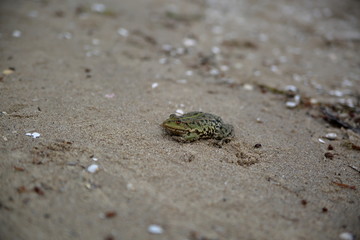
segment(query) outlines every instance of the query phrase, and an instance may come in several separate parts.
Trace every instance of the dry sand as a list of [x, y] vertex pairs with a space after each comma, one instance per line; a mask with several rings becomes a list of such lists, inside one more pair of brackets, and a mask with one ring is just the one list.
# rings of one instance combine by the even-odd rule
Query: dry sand
[[[0, 143], [0, 239], [172, 239], [177, 240], [258, 239], [353, 239], [360, 234], [360, 197], [359, 150], [347, 148], [350, 140], [355, 147], [360, 136], [353, 131], [334, 127], [324, 121], [315, 101], [332, 104], [342, 100], [351, 107], [360, 88], [360, 21], [360, 2], [352, 0], [252, 1], [248, 0], [218, 1], [106, 0], [100, 2], [75, 0], [61, 1], [42, 0], [36, 1], [1, 1], [0, 20], [1, 65], [0, 92]], [[188, 144], [173, 141], [158, 125], [178, 108], [185, 112], [199, 110], [216, 114], [235, 127], [236, 139], [220, 148], [214, 146], [212, 141], [204, 140]], [[297, 86], [302, 102], [292, 110], [285, 106], [287, 98], [282, 90], [289, 85]], [[149, 233], [148, 227], [153, 224], [161, 226], [162, 234]], [[98, 164], [99, 170], [93, 174], [86, 170], [91, 164]], [[337, 138], [331, 141], [323, 137], [328, 133], [337, 133]], [[25, 135], [40, 132], [38, 139]]]

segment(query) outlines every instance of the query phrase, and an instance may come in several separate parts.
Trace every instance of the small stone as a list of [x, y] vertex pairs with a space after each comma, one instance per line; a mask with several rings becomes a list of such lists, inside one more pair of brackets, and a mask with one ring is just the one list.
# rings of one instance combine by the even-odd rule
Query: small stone
[[132, 183], [128, 183], [126, 186], [128, 190], [134, 190], [135, 189], [133, 184]]
[[106, 8], [107, 7], [103, 4], [99, 3], [94, 3], [91, 8], [92, 10], [92, 11], [101, 13], [105, 12]]
[[152, 234], [162, 234], [164, 231], [162, 227], [158, 225], [153, 224], [148, 227], [148, 232]]
[[311, 104], [314, 105], [318, 104], [319, 102], [317, 99], [313, 98], [311, 98], [310, 101]]
[[187, 47], [191, 47], [196, 45], [196, 40], [190, 38], [186, 38], [183, 40], [183, 44]]
[[159, 61], [160, 64], [166, 64], [167, 62], [167, 58], [160, 58]]
[[335, 133], [329, 133], [325, 135], [325, 139], [326, 138], [330, 140], [335, 140], [337, 138], [337, 134]]
[[351, 233], [347, 232], [344, 232], [339, 235], [340, 239], [345, 240], [355, 240], [355, 236]]
[[186, 75], [188, 76], [192, 76], [193, 75], [193, 71], [192, 70], [188, 70], [187, 72], [186, 70]]
[[251, 91], [254, 89], [254, 86], [250, 84], [244, 84], [243, 87], [244, 90]]
[[318, 141], [321, 143], [326, 143], [323, 139], [319, 138]]
[[254, 145], [254, 148], [261, 148], [263, 146], [259, 143], [258, 143]]
[[21, 37], [22, 33], [20, 30], [15, 30], [14, 32], [13, 30], [12, 36], [16, 38], [17, 38]]
[[340, 97], [344, 96], [344, 92], [339, 90], [333, 90], [329, 91], [329, 94], [333, 96]]
[[129, 34], [128, 30], [124, 28], [119, 28], [117, 32], [120, 36], [127, 37]]
[[175, 113], [175, 114], [179, 116], [184, 114], [184, 111], [181, 109], [177, 109]]
[[210, 70], [210, 74], [213, 75], [219, 75], [219, 73], [220, 73], [218, 69], [214, 68]]
[[33, 138], [39, 138], [40, 137], [40, 133], [36, 132], [32, 132], [34, 133], [26, 133], [26, 136], [31, 136]]
[[276, 73], [280, 71], [279, 70], [277, 66], [276, 65], [272, 65], [270, 68], [272, 72]]
[[221, 51], [219, 47], [215, 46], [214, 47], [213, 46], [211, 50], [213, 54], [219, 54]]
[[332, 160], [334, 158], [334, 154], [330, 153], [331, 152], [326, 152], [324, 155], [325, 157]]
[[298, 91], [297, 87], [293, 85], [288, 85], [286, 86], [285, 87], [285, 91], [295, 93]]
[[115, 97], [116, 95], [113, 93], [108, 93], [110, 94], [105, 94], [105, 98], [106, 98], [110, 99]]
[[3, 71], [4, 76], [5, 75], [9, 75], [15, 72], [11, 69], [6, 69], [4, 70]]
[[153, 89], [158, 87], [160, 85], [156, 82], [152, 84], [152, 87]]
[[91, 173], [94, 173], [98, 171], [99, 167], [97, 164], [93, 164], [89, 166], [88, 165], [87, 171]]
[[286, 107], [289, 108], [293, 108], [297, 107], [298, 103], [290, 101], [286, 102]]

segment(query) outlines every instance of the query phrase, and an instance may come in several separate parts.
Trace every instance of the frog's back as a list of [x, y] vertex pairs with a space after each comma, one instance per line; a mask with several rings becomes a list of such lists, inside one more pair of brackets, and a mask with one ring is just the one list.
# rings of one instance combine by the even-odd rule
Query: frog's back
[[219, 117], [213, 114], [201, 112], [190, 112], [183, 115], [181, 116], [182, 120], [184, 120], [188, 119], [194, 121], [217, 121], [222, 123], [222, 119]]
[[190, 112], [183, 115], [182, 118], [183, 121], [188, 121], [195, 125], [193, 130], [197, 132], [198, 132], [201, 138], [211, 138], [220, 134], [217, 134], [220, 132], [223, 125], [223, 122], [221, 118], [215, 115], [209, 113], [197, 112]]

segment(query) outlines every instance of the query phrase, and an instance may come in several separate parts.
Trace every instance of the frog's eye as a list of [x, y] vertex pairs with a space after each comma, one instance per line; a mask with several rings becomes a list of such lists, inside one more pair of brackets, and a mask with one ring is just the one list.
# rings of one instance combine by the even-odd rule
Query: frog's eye
[[182, 122], [178, 120], [177, 119], [176, 124], [180, 124]]

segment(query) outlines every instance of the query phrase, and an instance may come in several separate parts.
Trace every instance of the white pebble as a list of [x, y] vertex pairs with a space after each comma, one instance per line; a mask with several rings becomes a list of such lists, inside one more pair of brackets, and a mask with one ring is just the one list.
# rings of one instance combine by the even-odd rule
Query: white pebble
[[318, 141], [321, 143], [326, 143], [323, 139], [319, 138]]
[[158, 87], [159, 84], [156, 82], [152, 84], [152, 88], [154, 89], [154, 88]]
[[40, 133], [36, 132], [32, 132], [34, 133], [26, 133], [26, 136], [31, 136], [33, 138], [39, 138], [40, 137]]
[[213, 46], [211, 50], [213, 54], [219, 54], [221, 51], [219, 47], [215, 46], [214, 47]]
[[335, 140], [337, 138], [337, 134], [335, 133], [328, 133], [325, 135], [325, 139], [326, 138], [330, 140]]
[[127, 37], [129, 34], [128, 30], [124, 28], [119, 28], [117, 32], [120, 36]]
[[276, 65], [272, 65], [271, 67], [271, 71], [275, 73], [279, 71], [278, 67]]
[[249, 84], [244, 84], [243, 87], [244, 90], [251, 91], [254, 89], [253, 85]]
[[17, 38], [21, 37], [22, 33], [20, 30], [15, 30], [14, 32], [13, 30], [12, 36]]
[[352, 87], [353, 85], [353, 83], [349, 80], [345, 78], [342, 83], [342, 86], [348, 87]]
[[94, 157], [91, 159], [94, 161], [98, 161], [98, 158]]
[[293, 85], [288, 85], [286, 86], [285, 87], [285, 91], [295, 93], [298, 91], [297, 87]]
[[179, 116], [179, 115], [183, 115], [184, 113], [185, 112], [181, 109], [177, 109], [175, 113], [175, 114]]
[[192, 76], [193, 75], [193, 71], [189, 70], [187, 71], [186, 72], [187, 77], [188, 76]]
[[218, 75], [220, 73], [218, 69], [214, 68], [210, 70], [210, 74], [213, 75]]
[[317, 99], [313, 98], [311, 98], [310, 101], [311, 104], [314, 105], [319, 103], [319, 101]]
[[152, 234], [162, 234], [164, 231], [162, 227], [158, 225], [152, 224], [154, 225], [150, 225], [148, 228], [148, 232]]
[[128, 183], [126, 186], [128, 190], [134, 190], [135, 189], [132, 183]]
[[92, 11], [101, 13], [105, 12], [106, 8], [107, 7], [103, 4], [99, 3], [94, 3], [91, 8], [92, 10]]
[[196, 40], [190, 38], [186, 38], [183, 40], [183, 44], [187, 47], [191, 47], [196, 45]]
[[97, 164], [93, 164], [89, 166], [88, 165], [87, 171], [91, 173], [96, 173], [94, 172], [98, 171], [99, 167]]
[[348, 232], [344, 232], [339, 235], [340, 239], [345, 240], [355, 240], [355, 236], [352, 234]]
[[298, 105], [300, 103], [300, 99], [301, 99], [300, 95], [295, 95], [294, 98], [295, 101]]
[[339, 90], [332, 90], [328, 92], [330, 93], [329, 94], [333, 96], [340, 97], [344, 96], [344, 92], [343, 92]]
[[286, 103], [286, 107], [290, 108], [294, 108], [297, 107], [298, 103], [291, 101], [287, 101]]

